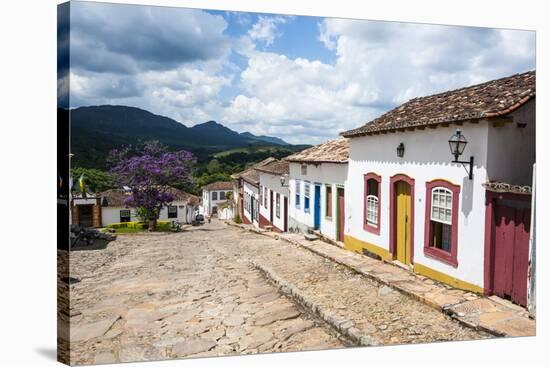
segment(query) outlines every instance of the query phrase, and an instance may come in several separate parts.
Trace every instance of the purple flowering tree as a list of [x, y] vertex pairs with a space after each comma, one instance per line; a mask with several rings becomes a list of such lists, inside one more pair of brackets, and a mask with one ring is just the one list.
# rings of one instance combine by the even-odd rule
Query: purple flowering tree
[[149, 221], [149, 231], [156, 230], [156, 224], [161, 208], [169, 204], [175, 199], [171, 191], [173, 185], [191, 183], [191, 169], [196, 160], [191, 152], [185, 151], [168, 152], [164, 146], [157, 142], [148, 142], [142, 149], [136, 150], [127, 147], [121, 150], [114, 150], [110, 152], [109, 160], [111, 167], [110, 171], [117, 185], [130, 187], [131, 194], [125, 201], [126, 207], [135, 207], [142, 218]]

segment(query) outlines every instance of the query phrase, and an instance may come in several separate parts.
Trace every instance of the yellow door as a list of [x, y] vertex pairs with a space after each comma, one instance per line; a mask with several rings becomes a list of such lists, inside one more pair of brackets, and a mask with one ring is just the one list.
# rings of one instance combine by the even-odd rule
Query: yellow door
[[404, 264], [410, 264], [410, 220], [411, 214], [410, 210], [411, 206], [410, 199], [410, 186], [406, 182], [400, 181], [396, 183], [396, 243], [396, 248], [397, 250], [396, 257], [398, 261]]

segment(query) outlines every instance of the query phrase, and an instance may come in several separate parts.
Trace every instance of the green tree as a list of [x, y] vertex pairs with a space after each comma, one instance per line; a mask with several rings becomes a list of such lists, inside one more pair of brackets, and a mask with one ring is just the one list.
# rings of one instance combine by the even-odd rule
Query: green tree
[[[97, 193], [110, 189], [115, 188], [115, 185], [112, 178], [109, 173], [101, 170], [97, 169], [78, 167], [73, 167], [71, 170], [71, 174], [75, 182], [83, 175], [85, 184], [88, 190], [92, 192]], [[76, 185], [72, 188], [77, 190]]]

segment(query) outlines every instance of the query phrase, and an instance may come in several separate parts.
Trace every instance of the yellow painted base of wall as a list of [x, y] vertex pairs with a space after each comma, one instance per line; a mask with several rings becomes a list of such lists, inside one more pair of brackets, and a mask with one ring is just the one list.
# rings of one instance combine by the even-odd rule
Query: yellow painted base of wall
[[[432, 279], [449, 285], [456, 288], [476, 293], [483, 294], [483, 288], [430, 268], [421, 264], [416, 263], [412, 266], [414, 272]], [[355, 238], [351, 236], [344, 236], [344, 247], [348, 250], [362, 254], [364, 249], [379, 256], [384, 260], [389, 261], [393, 261], [393, 255], [387, 250], [375, 245]]]
[[476, 293], [483, 293], [483, 288], [473, 284], [463, 281], [459, 279], [430, 268], [425, 266], [421, 264], [415, 263], [413, 268], [414, 272], [435, 280], [452, 286], [452, 287]]
[[344, 236], [344, 247], [349, 250], [362, 254], [364, 249], [379, 256], [384, 260], [392, 260], [392, 255], [389, 251], [382, 248], [373, 244], [359, 240], [351, 236]]

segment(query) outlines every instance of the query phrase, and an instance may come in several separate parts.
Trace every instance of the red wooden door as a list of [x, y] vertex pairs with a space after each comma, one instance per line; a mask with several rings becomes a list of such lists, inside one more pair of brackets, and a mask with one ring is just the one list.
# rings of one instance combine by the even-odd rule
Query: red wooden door
[[273, 225], [273, 210], [274, 204], [273, 191], [271, 190], [269, 190], [270, 194], [270, 225]]
[[337, 240], [340, 241], [344, 241], [345, 216], [345, 210], [344, 189], [339, 188], [337, 193], [338, 207], [338, 227]]
[[284, 226], [283, 230], [284, 232], [288, 231], [288, 200], [286, 196], [284, 196]]
[[499, 296], [510, 300], [526, 307], [527, 300], [528, 259], [529, 253], [530, 215], [530, 208], [517, 208], [499, 203], [495, 207], [494, 256], [494, 272], [493, 276], [494, 282], [494, 293]]

